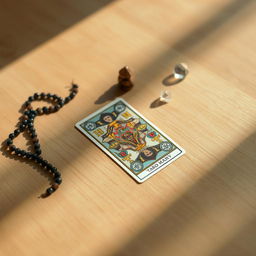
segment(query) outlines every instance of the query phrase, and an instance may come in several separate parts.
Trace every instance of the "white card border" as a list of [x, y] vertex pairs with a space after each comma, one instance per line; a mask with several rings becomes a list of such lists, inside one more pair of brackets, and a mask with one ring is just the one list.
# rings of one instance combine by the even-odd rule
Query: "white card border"
[[[185, 154], [185, 150], [181, 147], [175, 142], [167, 135], [161, 130], [152, 123], [140, 113], [136, 110], [122, 98], [116, 98], [116, 99], [107, 104], [96, 111], [89, 115], [85, 118], [76, 123], [75, 126], [78, 130], [84, 134], [93, 142], [113, 160], [119, 165], [131, 176], [139, 183], [142, 183], [152, 176], [157, 173], [165, 167], [180, 157]], [[115, 103], [119, 101], [121, 101], [125, 104], [134, 112], [139, 116], [141, 117], [155, 129], [158, 131], [169, 140], [182, 152], [175, 156], [174, 156], [171, 160], [161, 166], [156, 170], [142, 179], [139, 178], [124, 165], [121, 161], [116, 158], [92, 136], [81, 127], [80, 124], [81, 124], [108, 108], [115, 104]], [[141, 172], [140, 174], [148, 170], [148, 168]]]

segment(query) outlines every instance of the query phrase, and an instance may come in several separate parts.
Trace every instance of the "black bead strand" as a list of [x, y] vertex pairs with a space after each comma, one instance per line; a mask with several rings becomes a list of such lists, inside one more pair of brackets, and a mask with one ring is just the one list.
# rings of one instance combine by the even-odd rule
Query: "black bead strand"
[[[56, 112], [75, 97], [78, 91], [78, 85], [72, 83], [70, 93], [67, 97], [63, 98], [55, 94], [47, 93], [35, 93], [26, 100], [23, 105], [24, 110], [22, 116], [21, 120], [13, 133], [10, 133], [6, 141], [7, 148], [10, 153], [22, 158], [25, 159], [25, 158], [38, 164], [52, 175], [54, 183], [50, 187], [46, 189], [44, 196], [48, 196], [57, 190], [59, 186], [62, 182], [61, 174], [56, 167], [51, 164], [40, 156], [42, 152], [41, 150], [41, 146], [37, 137], [36, 130], [34, 126], [34, 120], [37, 116], [41, 116], [46, 114], [50, 114]], [[13, 140], [22, 132], [27, 132], [32, 140], [34, 152], [30, 152], [16, 147], [13, 143]], [[51, 101], [54, 104], [51, 106], [45, 106], [41, 108], [37, 108], [34, 110], [31, 104], [34, 101], [38, 101], [41, 100]]]

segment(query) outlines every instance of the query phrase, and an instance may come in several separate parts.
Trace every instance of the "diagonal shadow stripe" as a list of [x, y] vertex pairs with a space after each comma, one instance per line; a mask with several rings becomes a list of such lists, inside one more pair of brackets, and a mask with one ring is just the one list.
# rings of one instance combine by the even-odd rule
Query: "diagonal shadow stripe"
[[34, 48], [62, 32], [71, 26], [112, 2], [113, 0], [90, 1], [86, 0], [75, 0], [71, 1], [65, 0], [53, 0], [35, 1], [31, 0], [19, 1], [12, 1], [4, 0], [0, 2], [0, 29], [1, 33], [0, 38], [0, 68], [2, 68], [23, 55], [30, 51]]

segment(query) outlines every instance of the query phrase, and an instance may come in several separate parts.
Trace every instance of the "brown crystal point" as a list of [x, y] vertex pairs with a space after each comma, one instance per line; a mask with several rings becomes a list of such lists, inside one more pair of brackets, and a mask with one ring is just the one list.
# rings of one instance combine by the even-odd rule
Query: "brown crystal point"
[[128, 66], [127, 66], [123, 67], [123, 68], [119, 70], [119, 77], [128, 79], [131, 78], [131, 72]]
[[118, 86], [119, 84], [120, 89], [126, 91], [132, 88], [133, 86], [133, 82], [131, 80], [131, 75], [132, 77], [130, 69], [129, 70], [128, 66], [126, 66], [119, 70], [118, 82]]

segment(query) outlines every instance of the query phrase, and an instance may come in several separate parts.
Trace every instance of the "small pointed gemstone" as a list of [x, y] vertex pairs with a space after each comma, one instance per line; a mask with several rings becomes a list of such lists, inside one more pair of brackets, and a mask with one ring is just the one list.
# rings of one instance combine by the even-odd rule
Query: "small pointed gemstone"
[[178, 79], [184, 79], [188, 73], [189, 71], [188, 66], [184, 63], [180, 63], [176, 65], [175, 65], [173, 73], [175, 78]]
[[160, 101], [163, 102], [167, 103], [170, 102], [171, 98], [171, 96], [169, 92], [167, 91], [161, 91], [160, 96]]

